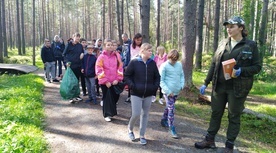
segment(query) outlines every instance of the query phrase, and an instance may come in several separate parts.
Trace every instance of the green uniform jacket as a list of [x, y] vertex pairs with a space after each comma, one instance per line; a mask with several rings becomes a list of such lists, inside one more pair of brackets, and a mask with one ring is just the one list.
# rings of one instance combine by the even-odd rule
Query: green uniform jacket
[[241, 73], [239, 77], [230, 79], [233, 81], [233, 87], [235, 94], [236, 97], [242, 97], [247, 96], [252, 87], [253, 83], [253, 75], [258, 73], [261, 69], [260, 57], [257, 46], [256, 42], [249, 40], [248, 39], [244, 37], [231, 51], [230, 48], [230, 38], [222, 40], [219, 44], [214, 56], [204, 84], [207, 86], [212, 80], [213, 90], [216, 90], [216, 86], [218, 82], [219, 78], [221, 81], [223, 76], [221, 72], [222, 69], [222, 55], [226, 53], [228, 50], [229, 54], [228, 59], [224, 59], [223, 60], [227, 60], [233, 58], [235, 58], [237, 64], [241, 69]]

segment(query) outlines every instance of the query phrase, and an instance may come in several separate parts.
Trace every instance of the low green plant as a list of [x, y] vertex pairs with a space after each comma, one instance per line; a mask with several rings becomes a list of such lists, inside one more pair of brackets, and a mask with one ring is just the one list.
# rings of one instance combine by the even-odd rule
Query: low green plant
[[43, 95], [42, 96], [43, 88], [43, 79], [40, 77], [33, 74], [26, 74], [28, 75], [14, 76], [10, 76], [4, 75], [0, 76], [0, 139], [0, 152], [49, 152], [47, 148], [47, 144], [45, 139], [43, 135], [43, 128], [42, 124], [44, 117], [44, 113], [42, 101]]

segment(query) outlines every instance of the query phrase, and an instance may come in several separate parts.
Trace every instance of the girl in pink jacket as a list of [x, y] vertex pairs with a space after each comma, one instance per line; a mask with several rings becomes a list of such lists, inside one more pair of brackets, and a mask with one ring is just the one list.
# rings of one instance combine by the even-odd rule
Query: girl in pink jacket
[[120, 95], [115, 92], [114, 87], [116, 85], [123, 80], [123, 69], [120, 55], [115, 51], [113, 49], [113, 45], [112, 40], [108, 39], [106, 39], [103, 45], [104, 49], [101, 54], [98, 58], [96, 64], [96, 74], [98, 77], [99, 83], [101, 87], [103, 95], [103, 115], [106, 121], [110, 122], [112, 117], [116, 115], [117, 115], [117, 113], [116, 104], [118, 100]]
[[[159, 70], [161, 65], [162, 64], [167, 61], [167, 53], [166, 55], [165, 48], [162, 46], [158, 46], [157, 49], [156, 56], [155, 54], [154, 61], [155, 61], [158, 68]], [[159, 91], [159, 102], [162, 106], [163, 105], [163, 101], [164, 101], [163, 97], [163, 93], [160, 91], [162, 90], [160, 86]], [[156, 99], [154, 95], [152, 102], [155, 102]]]

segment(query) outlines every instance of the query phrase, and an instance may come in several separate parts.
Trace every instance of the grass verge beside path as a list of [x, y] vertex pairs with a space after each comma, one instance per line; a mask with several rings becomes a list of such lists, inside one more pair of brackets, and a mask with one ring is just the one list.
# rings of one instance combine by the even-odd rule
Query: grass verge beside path
[[44, 80], [40, 77], [31, 73], [26, 75], [16, 76], [8, 76], [6, 75], [0, 76], [0, 139], [0, 152], [49, 152], [47, 149], [47, 144], [45, 139], [43, 135], [43, 127], [44, 113], [42, 100], [43, 96], [42, 94], [44, 86], [43, 83]]

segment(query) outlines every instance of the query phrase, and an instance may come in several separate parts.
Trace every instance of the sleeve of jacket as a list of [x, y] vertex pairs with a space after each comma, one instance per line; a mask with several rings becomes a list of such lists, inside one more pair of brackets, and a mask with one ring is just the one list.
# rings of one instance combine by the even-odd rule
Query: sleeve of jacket
[[130, 88], [131, 89], [133, 89], [134, 85], [133, 79], [134, 75], [134, 67], [135, 61], [130, 61], [130, 62], [124, 74], [124, 80], [128, 85]]
[[166, 75], [166, 64], [165, 63], [161, 65], [160, 68], [160, 76], [161, 74], [160, 86], [162, 89], [163, 92], [164, 90], [164, 94], [171, 94], [172, 92], [168, 87], [165, 81]]
[[181, 70], [180, 79], [181, 89], [184, 89], [185, 83], [185, 77], [182, 65], [179, 61], [180, 65], [180, 72]]
[[67, 60], [66, 55], [68, 51], [68, 47], [69, 43], [65, 46], [64, 52], [63, 50], [62, 56], [64, 57], [64, 61], [67, 62], [68, 62], [68, 58]]
[[253, 57], [252, 58], [252, 62], [251, 66], [245, 67], [241, 67], [241, 76], [246, 76], [244, 77], [252, 76], [260, 72], [261, 68], [262, 68], [260, 58], [260, 56], [256, 42], [252, 41], [251, 40], [250, 45], [252, 49], [252, 53]]
[[154, 64], [154, 70], [153, 68], [154, 72], [154, 84], [156, 88], [156, 90], [159, 88], [160, 84], [160, 75], [158, 69], [158, 68], [155, 62], [153, 60]]
[[86, 56], [85, 54], [82, 60], [82, 64], [81, 68], [84, 69], [85, 69], [85, 66]]
[[41, 58], [43, 62], [44, 64], [45, 62], [45, 57], [44, 52], [45, 54], [44, 47], [42, 47], [41, 50]]
[[215, 61], [215, 57], [213, 57], [213, 59], [211, 63], [211, 65], [208, 72], [205, 80], [204, 81], [204, 85], [208, 86], [208, 85], [211, 81], [213, 77], [215, 68], [215, 63], [216, 65]]
[[117, 79], [115, 80], [122, 81], [123, 79], [123, 65], [120, 54], [118, 53], [116, 53], [117, 59], [117, 60], [119, 63], [119, 65], [117, 69]]
[[105, 75], [104, 68], [104, 59], [102, 55], [100, 55], [97, 60], [96, 63], [96, 75], [97, 75], [99, 80], [101, 80], [101, 82], [106, 83], [107, 81], [107, 79]]
[[126, 52], [125, 57], [124, 67], [128, 66], [130, 61], [130, 46], [128, 46], [128, 48]]

